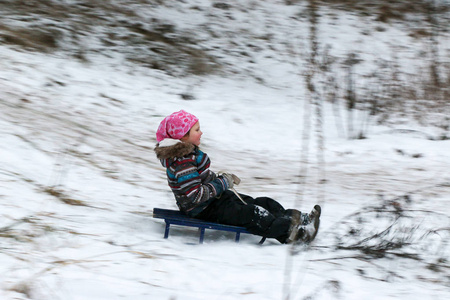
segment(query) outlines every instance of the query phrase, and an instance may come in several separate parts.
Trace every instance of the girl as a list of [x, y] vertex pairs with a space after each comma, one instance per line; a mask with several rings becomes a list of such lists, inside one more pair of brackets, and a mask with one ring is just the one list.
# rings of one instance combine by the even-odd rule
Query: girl
[[319, 228], [321, 209], [319, 205], [315, 205], [311, 213], [306, 214], [294, 209], [284, 209], [282, 205], [270, 198], [264, 197], [253, 198], [242, 194], [238, 195], [229, 190], [241, 182], [236, 175], [228, 173], [217, 175], [210, 170], [210, 160], [207, 154], [199, 149], [202, 134], [198, 118], [182, 110], [173, 113], [162, 120], [156, 133], [157, 144], [154, 150], [161, 163], [166, 169], [168, 183], [174, 194], [177, 205], [182, 212], [189, 216], [211, 222], [244, 227], [253, 234], [268, 238], [276, 238], [280, 243], [311, 242], [315, 237]]

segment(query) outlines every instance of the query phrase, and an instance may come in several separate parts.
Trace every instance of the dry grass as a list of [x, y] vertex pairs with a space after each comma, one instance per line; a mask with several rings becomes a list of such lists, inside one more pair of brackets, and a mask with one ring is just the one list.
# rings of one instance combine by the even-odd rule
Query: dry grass
[[74, 199], [64, 194], [66, 193], [62, 192], [64, 191], [58, 190], [52, 187], [47, 187], [49, 188], [44, 188], [43, 192], [44, 192], [58, 199], [62, 202], [69, 205], [78, 206], [88, 206], [85, 202], [80, 200]]
[[[69, 52], [74, 57], [87, 62], [89, 53], [112, 52], [122, 53], [130, 61], [151, 68], [162, 70], [172, 75], [189, 74], [203, 75], [213, 73], [221, 67], [217, 59], [199, 47], [193, 33], [181, 31], [169, 22], [154, 18], [149, 22], [148, 18], [139, 15], [134, 5], [146, 5], [151, 8], [159, 5], [163, 5], [164, 1], [122, 1], [119, 5], [112, 1], [96, 0], [80, 1], [69, 6], [58, 1], [46, 0], [32, 2], [23, 0], [15, 1], [2, 1], [2, 9], [0, 15], [5, 20], [15, 20], [10, 24], [6, 23], [0, 23], [0, 41], [30, 51], [50, 52], [57, 50]], [[84, 40], [86, 36], [97, 39], [100, 43], [91, 43], [87, 44]]]
[[0, 38], [5, 44], [9, 44], [19, 46], [27, 50], [32, 50], [44, 52], [50, 52], [58, 48], [58, 44], [57, 39], [61, 35], [59, 31], [55, 30], [43, 30], [31, 28], [21, 28], [9, 27], [4, 25], [0, 25]]
[[[136, 64], [163, 71], [174, 76], [191, 74], [206, 75], [221, 71], [221, 64], [214, 56], [210, 55], [208, 49], [203, 49], [193, 33], [183, 32], [169, 21], [157, 18], [145, 19], [136, 12], [139, 4], [150, 8], [168, 4], [164, 1], [125, 0], [120, 2], [93, 0], [82, 0], [69, 6], [54, 0], [31, 1], [21, 0], [7, 0], [2, 2], [0, 17], [4, 17], [5, 22], [0, 23], [0, 41], [23, 49], [42, 52], [65, 51], [74, 57], [87, 62], [91, 53], [115, 52], [122, 54], [127, 60]], [[450, 99], [450, 67], [439, 62], [439, 56], [429, 50], [428, 57], [437, 60], [429, 63], [428, 69], [417, 73], [414, 77], [393, 80], [395, 71], [378, 79], [377, 85], [383, 92], [376, 97], [384, 100], [380, 102], [373, 98], [374, 91], [357, 91], [360, 99], [366, 105], [366, 101], [377, 102], [378, 107], [374, 111], [380, 110], [384, 112], [404, 106], [402, 101], [414, 101], [426, 99], [428, 108], [432, 109], [441, 105], [446, 105], [445, 101]], [[392, 2], [385, 0], [372, 1], [366, 0], [319, 0], [315, 2], [338, 9], [360, 13], [379, 21], [382, 29], [387, 26], [380, 23], [388, 23], [394, 20], [404, 20], [408, 14], [414, 14], [420, 18], [410, 29], [410, 35], [426, 46], [436, 33], [434, 31], [445, 31], [449, 6], [437, 1], [437, 7], [431, 7], [428, 0], [419, 1], [401, 0]], [[233, 6], [218, 2], [211, 7], [232, 12]], [[95, 37], [100, 43], [84, 46], [84, 36]], [[293, 5], [301, 1], [285, 1], [286, 5]], [[261, 39], [261, 43], [270, 44], [270, 38]], [[214, 38], [215, 33], [211, 31], [210, 35]], [[6, 20], [15, 20], [9, 24]], [[360, 80], [355, 78], [356, 84]]]
[[24, 295], [28, 298], [31, 299], [32, 299], [32, 284], [29, 282], [21, 282], [17, 284], [8, 289], [10, 290]]
[[[156, 17], [151, 19], [141, 16], [138, 12], [140, 6], [152, 7], [167, 6], [168, 2], [161, 0], [148, 1], [126, 0], [118, 2], [106, 0], [82, 0], [70, 5], [54, 0], [29, 1], [23, 0], [3, 0], [0, 15], [6, 22], [0, 23], [0, 41], [23, 49], [43, 52], [66, 51], [79, 60], [88, 62], [90, 53], [119, 52], [131, 62], [151, 68], [161, 70], [172, 75], [207, 75], [221, 71], [221, 62], [207, 49], [203, 49], [195, 36], [195, 32], [184, 32], [169, 22]], [[404, 19], [407, 14], [420, 14], [424, 19], [431, 9], [427, 1], [417, 1], [401, 0], [392, 2], [385, 0], [372, 1], [344, 0], [322, 0], [317, 3], [339, 9], [361, 13], [362, 15], [373, 16], [380, 22], [387, 22]], [[427, 27], [413, 27], [410, 35], [418, 38], [429, 37], [431, 33]], [[215, 2], [210, 5], [218, 10], [231, 11], [233, 7], [223, 2]], [[448, 6], [443, 4], [434, 11], [441, 16], [450, 10]], [[96, 39], [99, 43], [86, 43], [85, 37]], [[285, 1], [287, 6], [299, 1]], [[15, 21], [8, 24], [8, 20]]]
[[[323, 5], [329, 5], [332, 7], [337, 8], [342, 10], [359, 12], [366, 15], [377, 16], [378, 21], [385, 22], [390, 20], [403, 19], [406, 14], [423, 14], [427, 13], [433, 8], [430, 1], [420, 0], [395, 0], [397, 1], [381, 0], [374, 1], [368, 0], [321, 0], [319, 1]], [[435, 3], [438, 5], [437, 9], [437, 13], [441, 14], [445, 14], [450, 10], [450, 6], [445, 3]]]
[[[365, 14], [374, 16], [379, 22], [388, 22], [392, 20], [402, 20], [406, 14], [415, 14], [420, 15], [412, 29], [410, 36], [416, 38], [418, 44], [423, 43], [423, 51], [418, 59], [423, 62], [422, 68], [413, 73], [405, 73], [396, 56], [379, 62], [376, 70], [371, 74], [366, 74], [363, 78], [352, 71], [352, 67], [344, 61], [334, 57], [329, 57], [326, 50], [319, 49], [317, 61], [322, 62], [317, 68], [322, 72], [321, 76], [327, 79], [323, 87], [328, 99], [332, 102], [347, 107], [349, 112], [356, 108], [362, 111], [367, 111], [367, 121], [362, 122], [361, 128], [354, 128], [363, 133], [369, 118], [376, 118], [379, 123], [387, 123], [396, 117], [408, 115], [423, 125], [430, 125], [440, 128], [441, 134], [432, 138], [438, 140], [444, 140], [450, 138], [449, 110], [450, 88], [450, 64], [444, 61], [445, 53], [439, 53], [439, 35], [446, 31], [445, 25], [449, 17], [437, 18], [447, 11], [448, 7], [439, 11], [434, 7], [430, 7], [426, 1], [397, 1], [393, 4], [386, 1], [370, 1], [370, 5], [365, 1], [341, 0], [320, 1], [324, 5], [331, 5], [340, 9], [365, 12]], [[339, 64], [348, 65], [347, 71], [343, 72]], [[347, 123], [352, 124], [355, 120], [349, 119]], [[393, 45], [392, 53], [398, 52]]]

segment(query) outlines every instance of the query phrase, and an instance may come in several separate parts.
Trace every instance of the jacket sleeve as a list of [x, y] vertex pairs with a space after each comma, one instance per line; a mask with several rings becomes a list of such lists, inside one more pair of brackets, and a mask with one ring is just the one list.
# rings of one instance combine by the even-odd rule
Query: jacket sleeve
[[181, 210], [190, 215], [195, 215], [205, 207], [209, 200], [219, 195], [224, 191], [228, 189], [228, 182], [221, 176], [217, 176], [209, 169], [210, 161], [207, 155], [201, 151], [198, 155], [192, 156], [191, 158], [180, 161], [169, 168], [167, 173], [170, 186], [175, 196], [177, 203]]

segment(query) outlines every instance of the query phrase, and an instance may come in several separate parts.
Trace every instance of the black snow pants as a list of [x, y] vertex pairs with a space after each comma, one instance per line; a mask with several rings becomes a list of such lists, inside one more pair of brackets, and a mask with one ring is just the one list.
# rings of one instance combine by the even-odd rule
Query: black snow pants
[[253, 198], [249, 196], [241, 194], [240, 195], [247, 204], [243, 204], [237, 196], [231, 191], [227, 190], [221, 194], [221, 196], [210, 203], [196, 218], [212, 222], [229, 225], [240, 226], [245, 227], [250, 233], [267, 238], [275, 238], [281, 243], [286, 243], [286, 239], [289, 237], [292, 215], [301, 212], [293, 209], [286, 209], [279, 203], [273, 199], [266, 197], [261, 197]]

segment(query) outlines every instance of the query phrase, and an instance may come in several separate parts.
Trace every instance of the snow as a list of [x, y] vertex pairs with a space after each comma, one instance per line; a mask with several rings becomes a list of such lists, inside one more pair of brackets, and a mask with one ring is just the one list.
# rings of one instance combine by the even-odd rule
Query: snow
[[[381, 125], [371, 118], [365, 140], [348, 139], [338, 130], [332, 104], [324, 102], [324, 166], [320, 164], [314, 107], [307, 110], [302, 72], [307, 54], [308, 25], [297, 31], [293, 19], [298, 11], [277, 1], [268, 1], [263, 4], [252, 1], [234, 2], [230, 12], [213, 10], [208, 1], [195, 1], [199, 7], [196, 17], [182, 12], [185, 2], [158, 7], [152, 13], [169, 18], [181, 28], [188, 30], [209, 24], [219, 37], [217, 54], [243, 71], [233, 76], [220, 75], [177, 77], [125, 62], [120, 54], [89, 53], [89, 63], [77, 61], [58, 52], [49, 54], [23, 51], [12, 46], [0, 45], [0, 299], [134, 299], [282, 299], [288, 295], [294, 299], [448, 299], [450, 295], [449, 247], [450, 227], [450, 140], [429, 140], [442, 134], [442, 128], [417, 122], [408, 113], [400, 121]], [[319, 201], [323, 210], [320, 233], [310, 248], [293, 249], [268, 239], [263, 246], [258, 246], [259, 236], [242, 235], [238, 245], [230, 233], [207, 231], [204, 244], [198, 245], [198, 234], [195, 229], [173, 227], [168, 240], [163, 239], [164, 223], [151, 215], [153, 207], [176, 209], [175, 201], [166, 181], [165, 172], [153, 153], [157, 126], [164, 116], [182, 108], [198, 116], [203, 133], [202, 148], [211, 158], [213, 171], [228, 170], [238, 175], [243, 182], [235, 189], [244, 194], [273, 197], [288, 208], [293, 207], [308, 211]], [[413, 70], [419, 48], [397, 23], [369, 35], [360, 33], [362, 17], [335, 11], [328, 18], [325, 13], [319, 31], [321, 43], [331, 44], [334, 56], [343, 57], [353, 48], [365, 61], [356, 67], [361, 74], [372, 72], [379, 58], [389, 59], [392, 54], [390, 45], [399, 44], [408, 49], [397, 53], [399, 64]], [[356, 249], [346, 249], [392, 225], [393, 229], [380, 238], [367, 241], [364, 245], [376, 246], [386, 240], [406, 243], [402, 249], [393, 248], [383, 257], [377, 258]], [[252, 40], [237, 34], [246, 30], [260, 36], [271, 33], [274, 51], [267, 48], [260, 52], [250, 53], [252, 62], [241, 61], [237, 53]], [[291, 57], [288, 48], [299, 44], [303, 54]], [[312, 122], [307, 147], [303, 144], [308, 119]], [[194, 100], [182, 100], [179, 95], [187, 92], [195, 96]], [[223, 26], [231, 13], [238, 22]], [[320, 183], [322, 167], [325, 171], [326, 183]], [[206, 44], [211, 43], [205, 33], [199, 32]], [[430, 113], [429, 120], [442, 116]], [[394, 212], [399, 208], [404, 212], [400, 216]], [[50, 187], [61, 193], [51, 194]], [[149, 13], [141, 6], [141, 14]]]

